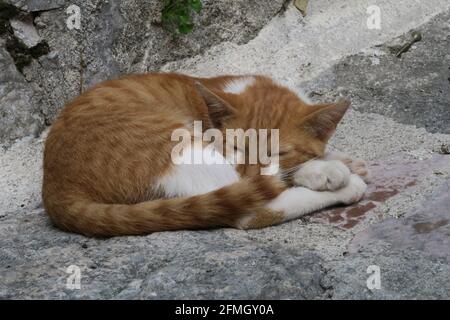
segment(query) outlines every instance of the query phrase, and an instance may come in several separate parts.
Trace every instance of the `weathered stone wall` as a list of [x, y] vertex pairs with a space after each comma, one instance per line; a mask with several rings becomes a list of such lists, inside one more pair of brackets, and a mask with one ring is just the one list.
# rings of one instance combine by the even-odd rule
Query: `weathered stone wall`
[[[283, 9], [286, 0], [203, 0], [203, 9], [195, 19], [196, 27], [192, 33], [175, 39], [169, 31], [161, 25], [161, 12], [164, 0], [132, 0], [128, 1], [108, 0], [83, 1], [79, 0], [0, 0], [0, 143], [7, 143], [17, 138], [39, 132], [53, 121], [59, 109], [69, 100], [94, 83], [125, 73], [154, 71], [167, 62], [195, 55], [212, 46], [224, 41], [243, 43], [248, 41], [275, 15]], [[78, 5], [81, 15], [81, 30], [69, 29], [66, 23], [71, 14], [65, 11], [71, 5]]]

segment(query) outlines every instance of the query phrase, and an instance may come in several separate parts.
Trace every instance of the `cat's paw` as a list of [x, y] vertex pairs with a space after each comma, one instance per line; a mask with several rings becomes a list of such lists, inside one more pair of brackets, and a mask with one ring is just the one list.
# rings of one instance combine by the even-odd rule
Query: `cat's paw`
[[329, 160], [340, 160], [349, 168], [351, 172], [358, 175], [368, 184], [371, 180], [371, 174], [367, 164], [364, 160], [350, 157], [350, 156], [340, 152], [330, 152], [325, 155], [324, 159]]
[[361, 200], [364, 194], [367, 189], [367, 185], [359, 175], [355, 174], [351, 174], [347, 186], [335, 192], [336, 196], [338, 197], [338, 201], [346, 205], [349, 205], [357, 202]]
[[349, 168], [340, 161], [334, 160], [327, 161], [319, 160], [312, 160], [304, 165], [294, 174], [293, 179], [294, 184], [298, 186], [302, 186], [315, 191], [333, 191], [338, 190], [344, 187], [348, 184], [350, 175], [351, 174]]

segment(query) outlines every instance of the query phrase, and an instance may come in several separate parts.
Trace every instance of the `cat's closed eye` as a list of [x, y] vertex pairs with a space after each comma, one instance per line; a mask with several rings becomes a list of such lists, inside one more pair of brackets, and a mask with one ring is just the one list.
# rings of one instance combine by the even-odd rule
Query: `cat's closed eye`
[[278, 156], [281, 156], [279, 157], [287, 155], [289, 152], [290, 151], [280, 151], [278, 154]]
[[267, 151], [267, 155], [270, 157], [279, 156], [277, 157], [282, 157], [287, 155], [291, 152], [287, 150], [283, 150], [281, 151], [280, 151], [276, 153], [272, 153], [271, 151]]

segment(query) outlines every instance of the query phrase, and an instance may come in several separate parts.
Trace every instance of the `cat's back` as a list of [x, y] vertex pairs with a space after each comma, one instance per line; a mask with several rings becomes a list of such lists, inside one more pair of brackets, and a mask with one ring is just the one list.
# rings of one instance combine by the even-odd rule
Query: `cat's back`
[[192, 97], [193, 91], [192, 79], [186, 76], [175, 74], [154, 74], [129, 75], [118, 79], [105, 81], [96, 85], [71, 101], [61, 110], [50, 131], [48, 140], [52, 141], [55, 136], [62, 137], [75, 137], [78, 141], [83, 137], [96, 136], [103, 133], [117, 134], [117, 130], [131, 132], [139, 128], [154, 131], [159, 124], [170, 124], [174, 122], [178, 122], [196, 115], [196, 106]]
[[[170, 154], [171, 142], [171, 132], [176, 128], [182, 126], [197, 115], [195, 101], [192, 101], [193, 80], [185, 76], [174, 74], [145, 74], [141, 75], [133, 75], [100, 83], [73, 100], [64, 107], [52, 126], [46, 141], [44, 155], [44, 192], [50, 188], [55, 195], [59, 189], [65, 189], [75, 181], [84, 185], [82, 189], [91, 188], [91, 194], [97, 194], [101, 201], [114, 201], [123, 199], [109, 199], [101, 194], [108, 183], [108, 177], [126, 177], [130, 181], [126, 194], [136, 194], [133, 181], [151, 181], [157, 172], [162, 172], [167, 164], [160, 160], [163, 154]], [[153, 170], [148, 171], [148, 166], [152, 166]], [[104, 194], [117, 194], [111, 191]], [[127, 199], [127, 195], [120, 196]]]
[[71, 101], [61, 110], [60, 115], [55, 124], [59, 121], [67, 121], [75, 117], [90, 118], [93, 116], [104, 116], [131, 114], [138, 112], [166, 113], [181, 112], [189, 106], [189, 96], [192, 85], [192, 79], [183, 75], [173, 74], [156, 74], [147, 74], [129, 75], [116, 79], [105, 81], [96, 85]]

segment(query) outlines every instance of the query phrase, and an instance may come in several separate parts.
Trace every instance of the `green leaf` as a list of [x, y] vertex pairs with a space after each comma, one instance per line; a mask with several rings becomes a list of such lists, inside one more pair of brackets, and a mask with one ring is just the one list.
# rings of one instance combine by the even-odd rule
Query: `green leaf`
[[178, 28], [178, 31], [182, 34], [188, 34], [188, 33], [192, 32], [193, 28], [193, 24], [191, 23], [187, 23], [189, 24], [180, 24]]
[[199, 13], [202, 8], [202, 4], [201, 0], [165, 0], [165, 5], [161, 12], [162, 20], [166, 27], [170, 29], [174, 34], [185, 34], [189, 33], [193, 30], [194, 26], [192, 22], [192, 13], [194, 12]]
[[193, 10], [197, 13], [201, 13], [200, 12], [202, 8], [202, 4], [200, 0], [191, 0], [190, 3], [190, 5], [192, 9]]
[[180, 24], [186, 24], [190, 22], [191, 20], [189, 14], [187, 12], [183, 11], [184, 12], [180, 12], [180, 14], [178, 16], [178, 20]]

